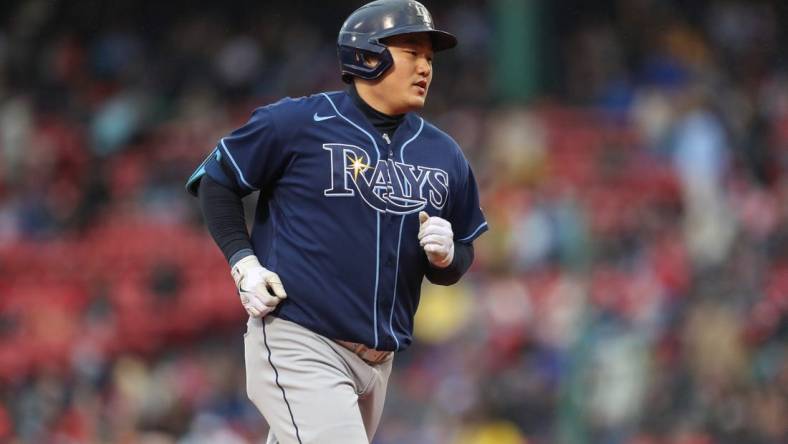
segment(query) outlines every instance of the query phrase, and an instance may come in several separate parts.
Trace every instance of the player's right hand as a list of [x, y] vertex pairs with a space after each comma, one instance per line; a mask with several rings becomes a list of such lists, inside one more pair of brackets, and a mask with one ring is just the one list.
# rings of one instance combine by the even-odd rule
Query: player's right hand
[[236, 285], [241, 302], [247, 312], [254, 317], [263, 317], [272, 312], [281, 301], [287, 297], [279, 276], [275, 273], [262, 267], [255, 255], [249, 255], [238, 261], [232, 268], [231, 273]]

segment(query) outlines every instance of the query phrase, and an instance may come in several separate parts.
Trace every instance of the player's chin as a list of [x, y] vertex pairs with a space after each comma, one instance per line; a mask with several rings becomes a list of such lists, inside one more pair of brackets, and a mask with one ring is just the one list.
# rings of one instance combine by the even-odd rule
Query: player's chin
[[408, 104], [410, 109], [415, 110], [420, 109], [424, 107], [426, 103], [426, 93], [424, 94], [413, 94], [408, 97]]

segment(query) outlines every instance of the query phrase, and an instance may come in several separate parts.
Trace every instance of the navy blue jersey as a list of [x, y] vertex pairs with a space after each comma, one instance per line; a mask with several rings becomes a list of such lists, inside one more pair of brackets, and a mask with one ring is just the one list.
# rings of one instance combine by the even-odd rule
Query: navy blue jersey
[[488, 228], [480, 208], [477, 186], [471, 169], [455, 140], [415, 114], [409, 113], [389, 141], [368, 122], [346, 92], [332, 92], [296, 99], [287, 99], [256, 109], [248, 123], [220, 140], [217, 146], [189, 180], [187, 187], [195, 194], [196, 183], [204, 174], [244, 195], [261, 190], [250, 241], [261, 264], [279, 275], [289, 296], [278, 307], [274, 314], [330, 338], [358, 342], [379, 350], [402, 350], [412, 342], [413, 318], [418, 305], [422, 280], [429, 264], [417, 238], [420, 210], [450, 221], [456, 241], [470, 243]]

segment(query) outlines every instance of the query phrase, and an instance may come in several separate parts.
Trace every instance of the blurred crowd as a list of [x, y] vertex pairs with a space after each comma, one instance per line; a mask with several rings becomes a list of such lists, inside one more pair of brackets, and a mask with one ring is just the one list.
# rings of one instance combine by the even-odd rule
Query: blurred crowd
[[[425, 115], [457, 139], [476, 172], [491, 230], [476, 242], [476, 264], [460, 284], [449, 288], [425, 285], [416, 323], [416, 345], [397, 355], [377, 444], [775, 444], [788, 442], [788, 68], [784, 43], [788, 35], [788, 8], [779, 1], [747, 1], [541, 1], [545, 31], [539, 37], [542, 91], [525, 103], [495, 96], [491, 70], [496, 54], [496, 10], [510, 0], [458, 2], [426, 2], [441, 27], [457, 32], [461, 44], [455, 52], [440, 53]], [[245, 121], [252, 108], [281, 98], [341, 87], [334, 43], [338, 27], [357, 2], [226, 2], [211, 7], [190, 2], [28, 0], [0, 5], [0, 443], [264, 443], [267, 426], [245, 396], [242, 344], [244, 317], [224, 260], [205, 230], [195, 201], [184, 192], [184, 181], [221, 136]]]

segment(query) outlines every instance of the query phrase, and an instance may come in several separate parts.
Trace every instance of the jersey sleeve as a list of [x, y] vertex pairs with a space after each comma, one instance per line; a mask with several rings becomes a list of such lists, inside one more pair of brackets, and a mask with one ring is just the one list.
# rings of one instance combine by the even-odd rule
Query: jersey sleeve
[[471, 168], [467, 161], [463, 156], [460, 170], [459, 179], [455, 186], [454, 194], [447, 218], [452, 225], [452, 229], [454, 233], [454, 240], [463, 243], [472, 243], [475, 239], [488, 230], [488, 225], [480, 206], [478, 187]]
[[236, 190], [240, 195], [245, 195], [261, 188], [269, 186], [276, 181], [287, 164], [289, 156], [285, 145], [279, 140], [273, 115], [268, 108], [257, 108], [246, 124], [219, 140], [218, 144], [187, 181], [186, 188], [191, 194], [196, 195], [199, 181], [203, 175], [207, 175], [224, 186]]

